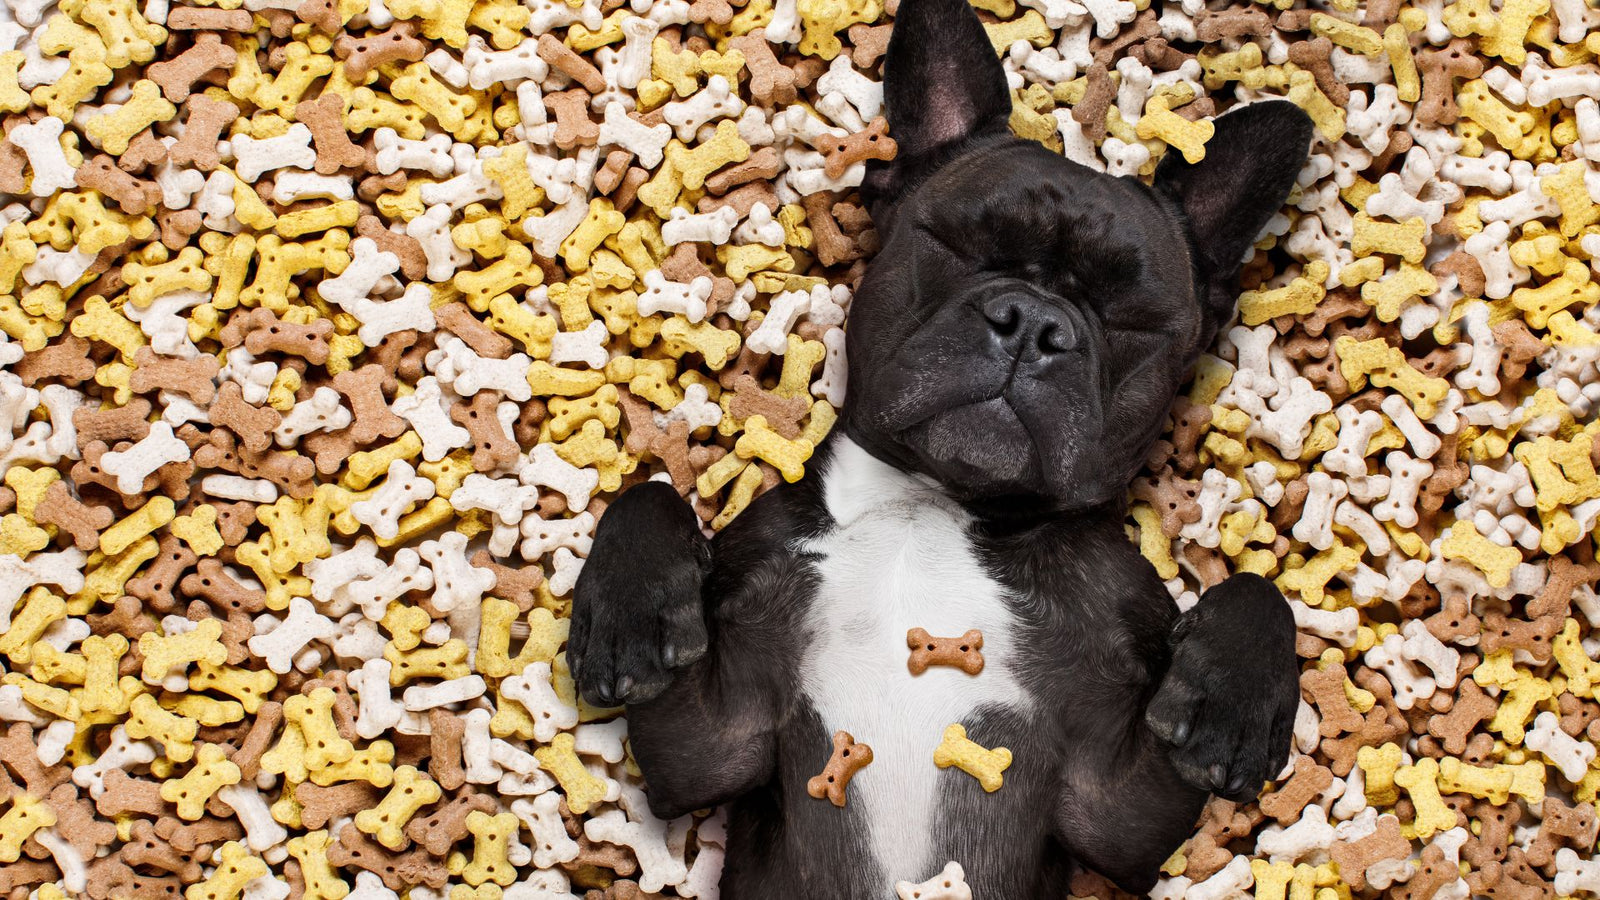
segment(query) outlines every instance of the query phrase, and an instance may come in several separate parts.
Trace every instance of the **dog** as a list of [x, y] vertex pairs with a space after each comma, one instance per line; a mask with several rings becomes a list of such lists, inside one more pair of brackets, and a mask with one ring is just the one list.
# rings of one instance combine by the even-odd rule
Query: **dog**
[[[1167, 153], [1152, 185], [1095, 172], [1007, 131], [1011, 102], [1001, 63], [967, 0], [902, 0], [884, 64], [885, 102], [898, 157], [868, 169], [862, 190], [883, 245], [855, 291], [847, 333], [849, 398], [802, 480], [770, 490], [711, 540], [672, 485], [649, 481], [624, 492], [604, 514], [575, 590], [568, 657], [581, 696], [599, 707], [625, 704], [631, 743], [657, 817], [731, 803], [722, 897], [886, 898], [899, 880], [920, 881], [957, 860], [979, 899], [1061, 896], [1075, 865], [1097, 871], [1130, 892], [1148, 892], [1163, 863], [1190, 833], [1209, 794], [1247, 801], [1285, 764], [1299, 694], [1294, 625], [1287, 602], [1267, 579], [1240, 573], [1214, 586], [1185, 614], [1125, 534], [1123, 496], [1148, 454], [1193, 363], [1233, 313], [1240, 262], [1288, 194], [1312, 141], [1309, 118], [1286, 101], [1257, 102], [1219, 117], [1200, 163]], [[948, 666], [910, 673], [906, 633], [918, 626], [937, 636], [981, 629], [985, 666], [978, 676]], [[1008, 747], [1013, 759], [997, 791], [931, 757], [952, 722], [983, 747]], [[874, 759], [849, 781], [843, 808], [807, 794], [841, 729], [872, 748]]]

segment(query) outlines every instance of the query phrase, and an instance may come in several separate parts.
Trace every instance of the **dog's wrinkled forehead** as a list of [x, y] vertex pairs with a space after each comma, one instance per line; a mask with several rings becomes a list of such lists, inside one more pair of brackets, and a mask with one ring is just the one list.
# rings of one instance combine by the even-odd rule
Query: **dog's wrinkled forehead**
[[1057, 294], [1094, 302], [1138, 290], [1185, 294], [1192, 290], [1193, 259], [1188, 234], [1173, 203], [1137, 180], [1107, 176], [1052, 153], [1033, 143], [1009, 142], [975, 150], [951, 162], [917, 185], [901, 206], [895, 228], [906, 227], [930, 238], [938, 247], [987, 271], [1023, 278]]

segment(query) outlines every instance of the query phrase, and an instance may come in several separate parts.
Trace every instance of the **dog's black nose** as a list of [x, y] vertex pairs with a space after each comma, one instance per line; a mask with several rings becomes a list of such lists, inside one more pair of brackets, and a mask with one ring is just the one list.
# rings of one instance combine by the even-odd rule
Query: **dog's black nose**
[[989, 298], [982, 304], [982, 312], [1000, 346], [1014, 357], [1043, 358], [1069, 351], [1077, 347], [1080, 339], [1080, 327], [1072, 313], [1062, 306], [1024, 291], [1007, 291]]

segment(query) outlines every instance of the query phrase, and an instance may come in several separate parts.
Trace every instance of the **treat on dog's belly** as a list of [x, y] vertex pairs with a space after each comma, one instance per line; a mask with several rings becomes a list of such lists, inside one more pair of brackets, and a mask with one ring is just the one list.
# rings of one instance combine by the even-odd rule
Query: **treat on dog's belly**
[[[818, 558], [808, 648], [801, 662], [802, 691], [829, 734], [842, 729], [873, 748], [874, 761], [851, 780], [849, 809], [864, 818], [872, 854], [892, 878], [922, 879], [934, 864], [933, 825], [940, 815], [941, 795], [961, 772], [940, 770], [933, 755], [950, 723], [972, 724], [994, 712], [1026, 713], [1033, 703], [1013, 673], [1018, 626], [1005, 591], [983, 569], [966, 532], [967, 514], [915, 477], [891, 468], [843, 440], [825, 476], [824, 497], [836, 527], [806, 545]], [[956, 668], [940, 665], [915, 676], [906, 668], [906, 634], [913, 626], [950, 635], [981, 627], [987, 664], [976, 678]]]

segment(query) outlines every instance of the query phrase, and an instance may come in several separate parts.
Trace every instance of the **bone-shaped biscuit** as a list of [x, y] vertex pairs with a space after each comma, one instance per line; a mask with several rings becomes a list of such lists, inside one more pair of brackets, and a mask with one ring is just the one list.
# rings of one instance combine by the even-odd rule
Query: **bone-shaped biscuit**
[[836, 806], [843, 808], [846, 804], [845, 790], [849, 782], [859, 770], [873, 761], [873, 754], [870, 746], [856, 742], [850, 733], [840, 730], [833, 735], [833, 751], [822, 773], [808, 780], [807, 791], [812, 797], [820, 799], [826, 797]]
[[896, 882], [896, 893], [899, 900], [971, 900], [972, 894], [970, 887], [966, 884], [964, 870], [959, 863], [951, 861], [936, 875], [920, 883], [902, 881]]
[[913, 675], [921, 675], [929, 666], [938, 665], [957, 667], [971, 675], [978, 675], [982, 670], [985, 663], [982, 653], [983, 637], [979, 629], [970, 629], [959, 637], [949, 638], [932, 637], [925, 629], [919, 627], [908, 630], [907, 644], [911, 651], [907, 665]]
[[1003, 785], [1003, 772], [1012, 763], [1012, 754], [1008, 749], [1001, 747], [987, 749], [967, 738], [965, 727], [959, 724], [953, 724], [944, 729], [943, 738], [934, 753], [934, 763], [941, 768], [957, 767], [976, 778], [987, 793], [997, 790]]

